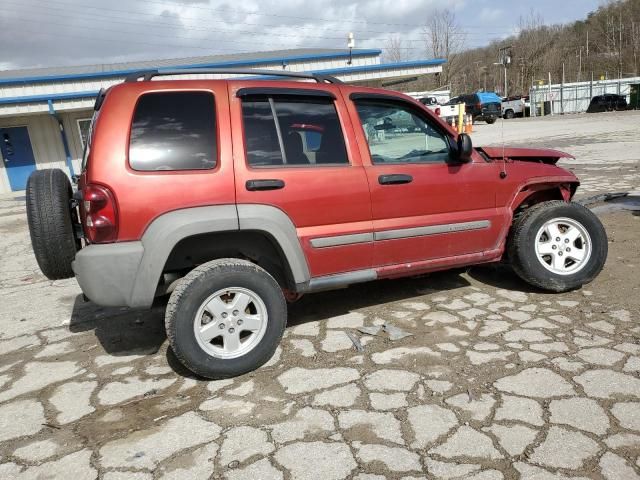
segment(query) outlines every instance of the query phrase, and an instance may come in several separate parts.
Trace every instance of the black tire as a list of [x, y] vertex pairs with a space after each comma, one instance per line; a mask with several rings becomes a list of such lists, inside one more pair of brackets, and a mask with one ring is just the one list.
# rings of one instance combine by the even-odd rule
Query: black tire
[[[232, 258], [211, 261], [196, 268], [182, 279], [170, 297], [165, 316], [165, 324], [168, 338], [175, 355], [186, 368], [200, 376], [211, 379], [220, 379], [234, 377], [254, 370], [268, 361], [273, 355], [283, 335], [287, 320], [287, 306], [282, 290], [274, 278], [262, 268], [250, 262]], [[267, 313], [267, 325], [263, 336], [253, 348], [241, 356], [234, 358], [219, 358], [206, 351], [200, 346], [194, 330], [194, 322], [199, 309], [208, 297], [219, 290], [235, 287], [248, 289], [257, 295], [265, 305]]]
[[[561, 201], [546, 201], [531, 207], [516, 217], [507, 245], [508, 257], [515, 272], [526, 282], [541, 289], [556, 292], [563, 292], [576, 289], [592, 281], [601, 271], [606, 261], [608, 250], [608, 242], [605, 230], [599, 219], [588, 208], [576, 203], [568, 203]], [[555, 218], [567, 218], [580, 224], [587, 232], [591, 240], [591, 252], [590, 256], [582, 268], [571, 274], [557, 274], [545, 268], [537, 257], [536, 250], [537, 234], [544, 224]]]
[[497, 118], [491, 117], [486, 119], [486, 123], [492, 125], [490, 124], [494, 124], [496, 122]]
[[33, 249], [38, 265], [45, 276], [51, 280], [65, 279], [73, 277], [72, 262], [79, 247], [74, 231], [71, 206], [70, 202], [72, 194], [71, 184], [66, 174], [60, 169], [35, 170], [28, 179], [26, 191], [26, 205], [29, 230]]
[[505, 112], [504, 117], [506, 119], [513, 119], [515, 116], [514, 111], [510, 109]]

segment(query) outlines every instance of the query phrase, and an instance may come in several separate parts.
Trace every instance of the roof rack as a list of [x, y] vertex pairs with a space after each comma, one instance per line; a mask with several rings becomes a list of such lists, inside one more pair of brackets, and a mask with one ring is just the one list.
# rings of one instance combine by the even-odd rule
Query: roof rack
[[189, 69], [146, 70], [130, 74], [125, 78], [125, 82], [135, 82], [139, 80], [148, 81], [157, 76], [189, 75], [196, 74], [227, 74], [250, 75], [312, 79], [320, 83], [326, 83], [339, 84], [344, 83], [332, 76], [320, 74], [262, 69], [245, 69], [221, 68], [205, 69], [193, 68]]

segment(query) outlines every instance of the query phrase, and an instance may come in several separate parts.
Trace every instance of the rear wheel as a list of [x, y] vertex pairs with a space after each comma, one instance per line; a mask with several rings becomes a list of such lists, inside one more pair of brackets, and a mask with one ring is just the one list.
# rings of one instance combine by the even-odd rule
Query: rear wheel
[[491, 118], [487, 118], [486, 121], [487, 124], [493, 124], [495, 123], [497, 119], [493, 117], [489, 117]]
[[504, 117], [506, 119], [513, 119], [515, 115], [513, 110], [510, 109], [505, 112]]
[[74, 231], [74, 220], [75, 213], [70, 205], [72, 192], [71, 184], [66, 174], [61, 169], [44, 169], [34, 171], [29, 177], [26, 190], [26, 197], [27, 217], [33, 250], [38, 264], [41, 270], [46, 277], [52, 280], [69, 278], [74, 276], [71, 264], [80, 245]]
[[533, 206], [519, 217], [514, 224], [508, 246], [508, 255], [515, 272], [524, 280], [537, 287], [547, 290], [559, 292], [575, 289], [592, 281], [601, 271], [606, 260], [608, 249], [606, 233], [599, 219], [588, 209], [578, 204], [559, 201], [549, 201]]
[[286, 325], [287, 307], [281, 288], [272, 276], [259, 266], [247, 261], [235, 259], [219, 259], [199, 266], [182, 279], [170, 298], [165, 317], [167, 335], [176, 356], [188, 369], [201, 376], [212, 379], [234, 377], [256, 369], [270, 359], [280, 341]]

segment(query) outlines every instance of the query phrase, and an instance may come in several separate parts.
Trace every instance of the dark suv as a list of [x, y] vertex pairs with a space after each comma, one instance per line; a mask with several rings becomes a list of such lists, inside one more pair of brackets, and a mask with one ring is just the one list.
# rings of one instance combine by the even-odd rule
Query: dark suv
[[[170, 79], [184, 70], [136, 74], [98, 96], [76, 192], [62, 169], [38, 170], [30, 176], [27, 189], [27, 211], [33, 249], [41, 269], [50, 280], [75, 276], [86, 297], [101, 306], [149, 308], [157, 295], [170, 294], [165, 319], [168, 339], [178, 359], [192, 371], [209, 378], [233, 377], [259, 367], [273, 355], [287, 323], [287, 303], [305, 294], [378, 279], [388, 279], [508, 259], [522, 279], [540, 288], [555, 291], [571, 290], [591, 281], [602, 269], [607, 253], [607, 238], [601, 223], [591, 211], [570, 201], [579, 183], [575, 175], [555, 165], [566, 154], [552, 150], [495, 147], [473, 148], [469, 135], [459, 134], [418, 101], [396, 92], [348, 85], [330, 77], [290, 72], [189, 70], [189, 75], [237, 74], [245, 79]], [[303, 82], [246, 79], [249, 74], [292, 77]]]
[[478, 93], [463, 95], [453, 98], [446, 105], [456, 105], [460, 103], [465, 103], [465, 112], [473, 117], [473, 121], [480, 120], [484, 121], [489, 124], [493, 124], [502, 114], [502, 109], [501, 98], [494, 93], [488, 92], [478, 92]]
[[624, 95], [612, 94], [606, 94], [593, 97], [587, 110], [587, 113], [595, 113], [609, 111], [622, 111], [628, 109], [628, 104]]

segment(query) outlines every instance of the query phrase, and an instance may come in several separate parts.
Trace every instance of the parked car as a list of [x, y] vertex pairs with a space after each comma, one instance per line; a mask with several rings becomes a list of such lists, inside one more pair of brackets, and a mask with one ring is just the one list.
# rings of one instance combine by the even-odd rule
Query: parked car
[[465, 103], [466, 109], [466, 113], [472, 115], [473, 121], [480, 120], [492, 125], [498, 118], [502, 116], [502, 102], [499, 96], [492, 92], [479, 92], [473, 94], [463, 95], [452, 98], [446, 105], [456, 105], [460, 103]]
[[529, 96], [517, 96], [515, 97], [510, 97], [502, 99], [501, 105], [502, 113], [502, 117], [505, 119], [511, 119], [517, 117], [523, 117], [529, 106]]
[[253, 370], [272, 357], [287, 324], [287, 303], [303, 294], [343, 287], [351, 284], [508, 260], [521, 278], [540, 289], [563, 292], [591, 282], [602, 269], [607, 255], [607, 236], [595, 214], [571, 200], [580, 182], [573, 173], [557, 166], [558, 159], [571, 156], [555, 150], [493, 147], [473, 148], [470, 136], [458, 133], [417, 100], [386, 90], [344, 85], [334, 78], [303, 73], [241, 70], [190, 70], [188, 74], [225, 74], [291, 77], [286, 80], [255, 79], [171, 79], [185, 70], [141, 72], [99, 94], [75, 192], [64, 171], [57, 169], [39, 170], [30, 175], [26, 194], [32, 247], [41, 270], [50, 280], [75, 277], [86, 297], [97, 304], [112, 307], [150, 308], [156, 296], [170, 294], [165, 316], [166, 334], [176, 357], [189, 369], [206, 378], [232, 377]]
[[623, 95], [611, 94], [594, 96], [591, 101], [587, 110], [587, 113], [593, 113], [609, 111], [622, 111], [628, 108], [626, 97]]

